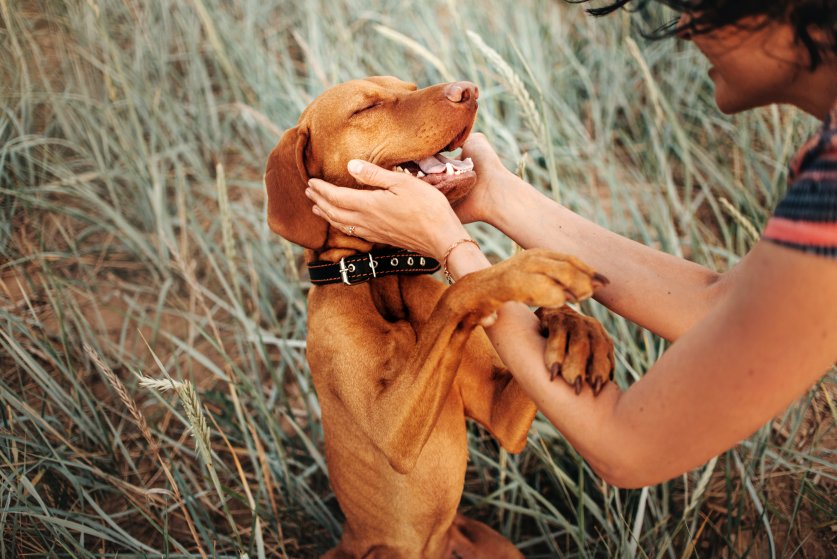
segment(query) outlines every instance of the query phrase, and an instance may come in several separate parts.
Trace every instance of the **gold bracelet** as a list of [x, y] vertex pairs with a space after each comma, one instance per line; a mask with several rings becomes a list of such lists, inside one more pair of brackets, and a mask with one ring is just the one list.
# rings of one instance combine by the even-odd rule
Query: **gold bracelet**
[[479, 249], [479, 244], [474, 240], [470, 238], [463, 238], [453, 243], [447, 250], [444, 255], [443, 260], [443, 274], [449, 285], [452, 285], [455, 281], [449, 270], [447, 265], [448, 259], [453, 250], [460, 245], [466, 243], [472, 243]]

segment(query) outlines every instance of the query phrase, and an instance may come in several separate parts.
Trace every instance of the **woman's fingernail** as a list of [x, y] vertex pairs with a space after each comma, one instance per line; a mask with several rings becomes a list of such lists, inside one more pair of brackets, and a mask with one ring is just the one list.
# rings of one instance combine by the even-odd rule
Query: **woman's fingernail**
[[348, 164], [348, 171], [353, 174], [361, 172], [363, 168], [363, 163], [358, 160], [351, 160]]
[[321, 213], [318, 207], [317, 206], [313, 206], [312, 208], [312, 212], [316, 215], [321, 217]]
[[312, 198], [313, 196], [313, 192], [311, 188], [306, 188], [304, 192], [307, 197]]

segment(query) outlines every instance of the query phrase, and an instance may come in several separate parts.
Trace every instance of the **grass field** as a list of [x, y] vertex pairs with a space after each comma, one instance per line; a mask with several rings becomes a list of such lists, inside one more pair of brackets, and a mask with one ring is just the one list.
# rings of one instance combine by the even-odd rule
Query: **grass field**
[[[729, 119], [716, 112], [704, 61], [688, 44], [644, 41], [625, 13], [594, 21], [577, 6], [542, 0], [501, 1], [215, 0], [0, 0], [0, 517], [2, 557], [314, 557], [338, 540], [342, 516], [328, 485], [317, 400], [305, 362], [306, 290], [301, 251], [267, 230], [261, 174], [269, 150], [315, 96], [333, 83], [374, 74], [395, 75], [424, 85], [454, 79], [472, 80], [482, 88], [478, 123], [510, 168], [589, 218], [630, 237], [723, 271], [744, 255], [784, 190], [786, 161], [817, 123], [796, 111], [772, 107]], [[538, 417], [523, 455], [508, 456], [476, 425], [469, 429], [470, 462], [461, 509], [502, 531], [530, 557], [825, 557], [837, 555], [834, 370], [801, 400], [745, 442], [696, 471], [656, 487], [628, 492], [604, 485], [548, 422]], [[617, 340], [617, 381], [626, 387], [665, 350], [665, 343], [595, 304], [584, 304]], [[496, 259], [510, 255], [512, 243], [492, 228], [473, 226], [473, 234]]]

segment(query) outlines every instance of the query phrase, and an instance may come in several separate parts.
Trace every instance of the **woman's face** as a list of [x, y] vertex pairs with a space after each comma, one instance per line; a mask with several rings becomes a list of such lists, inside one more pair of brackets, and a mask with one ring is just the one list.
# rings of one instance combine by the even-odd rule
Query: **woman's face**
[[[716, 103], [722, 112], [729, 114], [760, 106], [783, 102], [795, 103], [799, 85], [796, 79], [799, 74], [806, 71], [808, 63], [807, 49], [795, 43], [793, 30], [789, 25], [747, 17], [737, 25], [732, 25], [703, 34], [698, 34], [688, 37], [707, 58], [712, 65], [709, 75], [715, 86]], [[680, 19], [681, 24], [688, 22], [689, 15], [685, 14]]]

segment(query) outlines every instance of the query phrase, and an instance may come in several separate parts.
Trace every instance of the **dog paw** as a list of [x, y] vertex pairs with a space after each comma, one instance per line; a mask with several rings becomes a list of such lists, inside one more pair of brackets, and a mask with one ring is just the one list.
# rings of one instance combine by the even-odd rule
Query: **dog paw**
[[545, 363], [551, 380], [560, 375], [579, 394], [585, 384], [589, 386], [595, 395], [599, 394], [604, 386], [612, 377], [615, 364], [612, 340], [599, 322], [593, 318], [582, 315], [565, 305], [557, 308], [539, 308], [536, 314], [540, 321], [541, 333], [547, 338], [544, 356]]
[[542, 249], [529, 249], [487, 269], [468, 275], [454, 286], [469, 292], [467, 299], [478, 299], [492, 307], [485, 314], [495, 311], [500, 304], [511, 301], [521, 302], [531, 306], [560, 307], [567, 301], [576, 302], [590, 297], [596, 289], [607, 284], [607, 279], [596, 273], [588, 266], [574, 257]]
[[464, 276], [446, 292], [445, 299], [454, 314], [462, 319], [465, 324], [489, 326], [493, 323], [497, 309], [506, 302], [519, 302], [536, 307], [562, 307], [567, 300], [574, 302], [590, 297], [596, 289], [607, 284], [608, 280], [576, 258], [543, 249], [530, 249], [486, 269]]

